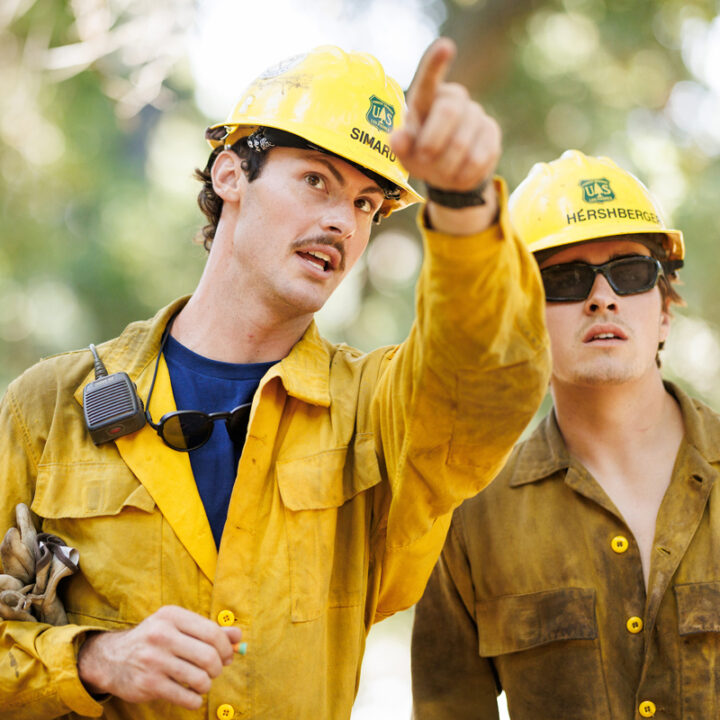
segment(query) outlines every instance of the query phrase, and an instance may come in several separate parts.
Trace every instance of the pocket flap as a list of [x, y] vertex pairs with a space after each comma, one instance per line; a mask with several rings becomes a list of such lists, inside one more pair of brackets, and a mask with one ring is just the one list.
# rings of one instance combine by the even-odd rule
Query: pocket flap
[[720, 632], [720, 582], [693, 583], [674, 586], [678, 612], [678, 627], [680, 636], [708, 632]]
[[595, 590], [582, 588], [563, 588], [534, 593], [499, 597], [476, 605], [476, 614], [480, 656], [491, 657], [528, 649], [556, 641], [578, 639], [592, 639], [598, 636], [595, 614]]
[[323, 509], [339, 507], [359, 493], [377, 484], [381, 478], [376, 455], [374, 449], [374, 435], [357, 436], [353, 445], [325, 451], [309, 456], [291, 460], [279, 461], [276, 466], [278, 485], [283, 502], [287, 508], [294, 511], [314, 509]]
[[152, 512], [155, 507], [155, 502], [145, 488], [124, 464], [90, 463], [86, 464], [48, 465], [38, 467], [36, 491], [31, 508], [40, 517], [55, 519], [69, 517], [78, 518], [108, 515], [116, 515], [125, 507], [133, 507], [146, 512]]

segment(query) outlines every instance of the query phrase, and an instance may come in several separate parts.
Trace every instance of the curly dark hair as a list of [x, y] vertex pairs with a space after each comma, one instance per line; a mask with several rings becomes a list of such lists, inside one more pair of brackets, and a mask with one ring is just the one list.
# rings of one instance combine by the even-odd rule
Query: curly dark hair
[[[198, 205], [208, 221], [197, 234], [195, 240], [209, 252], [216, 232], [223, 205], [223, 201], [216, 193], [213, 187], [211, 173], [212, 168], [217, 157], [226, 148], [222, 144], [212, 151], [203, 170], [196, 168], [193, 176], [203, 184], [197, 198]], [[250, 183], [259, 176], [267, 158], [268, 152], [259, 152], [247, 146], [246, 139], [242, 138], [227, 149], [236, 153], [242, 160], [241, 166]]]

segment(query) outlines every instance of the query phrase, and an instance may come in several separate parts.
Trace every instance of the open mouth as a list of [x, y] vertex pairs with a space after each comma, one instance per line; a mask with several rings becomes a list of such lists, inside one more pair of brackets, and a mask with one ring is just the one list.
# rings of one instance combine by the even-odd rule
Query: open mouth
[[591, 329], [585, 336], [583, 340], [586, 343], [616, 340], [623, 341], [627, 339], [626, 335], [618, 329], [615, 329], [606, 327], [604, 328], [599, 328]]
[[330, 255], [321, 251], [298, 251], [298, 255], [308, 262], [324, 272], [327, 272], [333, 269], [333, 263]]

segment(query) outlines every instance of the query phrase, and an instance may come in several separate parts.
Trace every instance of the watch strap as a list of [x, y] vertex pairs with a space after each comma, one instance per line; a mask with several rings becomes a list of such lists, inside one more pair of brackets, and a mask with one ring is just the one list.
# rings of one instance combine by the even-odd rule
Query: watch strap
[[434, 203], [445, 207], [457, 209], [475, 206], [480, 206], [486, 204], [484, 193], [491, 179], [488, 177], [475, 188], [468, 191], [455, 191], [445, 190], [426, 184], [428, 199]]

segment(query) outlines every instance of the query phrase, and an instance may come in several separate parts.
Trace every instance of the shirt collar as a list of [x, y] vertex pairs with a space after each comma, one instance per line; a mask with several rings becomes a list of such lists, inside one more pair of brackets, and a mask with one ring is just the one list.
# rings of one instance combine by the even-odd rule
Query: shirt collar
[[571, 459], [557, 424], [554, 407], [541, 422], [529, 438], [518, 447], [510, 485], [514, 487], [531, 483], [547, 477], [560, 470], [566, 470], [570, 465]]
[[[553, 408], [528, 439], [517, 448], [510, 484], [513, 488], [541, 480], [561, 470], [567, 470], [570, 466], [571, 460], [556, 420]], [[692, 447], [709, 463], [720, 461], [720, 416], [699, 401], [690, 397], [673, 383], [665, 382], [665, 388], [677, 400], [681, 410], [685, 428], [685, 441]]]
[[685, 436], [686, 442], [700, 453], [707, 462], [711, 463], [720, 461], [720, 416], [704, 404], [696, 399], [690, 397], [674, 384], [666, 381], [665, 386], [669, 393], [674, 396], [679, 403], [685, 427]]

